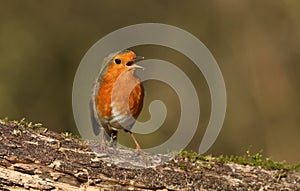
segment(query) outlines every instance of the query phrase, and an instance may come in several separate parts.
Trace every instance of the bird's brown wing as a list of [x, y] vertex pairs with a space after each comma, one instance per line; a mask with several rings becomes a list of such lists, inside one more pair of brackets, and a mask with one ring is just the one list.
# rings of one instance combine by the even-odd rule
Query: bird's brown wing
[[96, 136], [100, 134], [101, 128], [101, 124], [97, 113], [96, 106], [95, 95], [96, 97], [97, 92], [99, 89], [99, 85], [98, 80], [96, 80], [93, 85], [92, 88], [91, 96], [89, 104], [91, 116], [91, 119], [93, 131]]
[[101, 133], [101, 131], [104, 127], [105, 133], [105, 139], [108, 141], [113, 140], [112, 144], [113, 147], [115, 143], [116, 145], [117, 137], [117, 130], [112, 130], [114, 129], [109, 128], [107, 123], [105, 123], [99, 118], [98, 113], [96, 109], [96, 96], [98, 92], [101, 85], [97, 77], [97, 79], [94, 83], [92, 89], [92, 95], [89, 104], [90, 109], [92, 126], [94, 134], [97, 136]]

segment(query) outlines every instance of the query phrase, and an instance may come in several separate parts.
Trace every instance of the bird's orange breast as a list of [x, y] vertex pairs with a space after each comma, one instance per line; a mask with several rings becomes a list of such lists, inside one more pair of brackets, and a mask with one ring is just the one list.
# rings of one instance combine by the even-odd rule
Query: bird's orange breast
[[143, 102], [143, 97], [144, 95], [142, 86], [139, 79], [129, 72], [128, 74], [123, 71], [119, 71], [109, 67], [107, 73], [102, 80], [98, 93], [96, 97], [96, 106], [98, 113], [99, 117], [111, 118], [116, 115], [117, 112], [120, 115], [128, 115], [128, 111], [135, 118], [138, 116], [142, 108]]

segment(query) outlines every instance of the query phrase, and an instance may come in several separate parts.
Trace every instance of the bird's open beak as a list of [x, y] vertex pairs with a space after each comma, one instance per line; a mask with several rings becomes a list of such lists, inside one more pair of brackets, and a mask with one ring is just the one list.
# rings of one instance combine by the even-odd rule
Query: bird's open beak
[[136, 62], [140, 61], [144, 59], [144, 57], [140, 56], [136, 56], [132, 61], [134, 64], [130, 66], [132, 68], [143, 69], [145, 68], [141, 66], [136, 64]]
[[133, 62], [137, 62], [143, 60], [145, 58], [142, 56], [136, 56], [133, 60]]
[[135, 64], [131, 66], [130, 67], [130, 68], [143, 69], [145, 68], [139, 65]]

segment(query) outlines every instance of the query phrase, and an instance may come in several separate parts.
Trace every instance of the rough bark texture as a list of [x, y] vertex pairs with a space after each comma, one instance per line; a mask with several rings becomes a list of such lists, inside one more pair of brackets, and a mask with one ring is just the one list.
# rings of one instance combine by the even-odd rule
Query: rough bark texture
[[93, 152], [89, 148], [84, 141], [72, 138], [43, 129], [20, 128], [17, 124], [0, 121], [0, 190], [86, 190], [90, 191], [95, 190], [199, 190], [300, 190], [300, 172], [287, 172], [284, 177], [280, 176], [281, 171], [273, 171], [265, 170], [259, 167], [253, 167], [234, 164], [226, 164], [215, 162], [198, 161], [191, 163], [186, 158], [179, 156], [161, 165], [152, 168], [136, 169], [128, 169], [119, 167], [103, 161]]

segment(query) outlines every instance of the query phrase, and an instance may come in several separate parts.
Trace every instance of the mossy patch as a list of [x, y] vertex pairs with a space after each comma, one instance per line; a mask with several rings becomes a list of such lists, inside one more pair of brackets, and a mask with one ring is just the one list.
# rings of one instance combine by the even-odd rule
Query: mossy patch
[[62, 132], [61, 134], [66, 137], [69, 138], [73, 138], [81, 140], [83, 140], [81, 136], [73, 134], [74, 133], [68, 132]]
[[210, 155], [205, 156], [194, 152], [191, 152], [183, 151], [179, 154], [183, 157], [186, 157], [190, 162], [194, 162], [198, 160], [207, 162], [211, 162], [232, 163], [253, 166], [259, 166], [266, 169], [273, 170], [282, 170], [289, 171], [296, 170], [294, 171], [300, 170], [300, 162], [297, 163], [293, 165], [289, 165], [285, 164], [285, 161], [281, 162], [277, 162], [272, 160], [272, 159], [267, 157], [263, 157], [262, 152], [263, 151], [261, 151], [257, 153], [251, 153], [250, 149], [248, 150], [247, 150], [245, 155], [241, 156], [227, 155], [221, 155], [217, 157], [213, 157]]
[[48, 129], [44, 127], [42, 123], [34, 123], [29, 121], [25, 118], [23, 118], [20, 120], [12, 120], [12, 121], [7, 118], [9, 117], [5, 117], [5, 118], [0, 121], [2, 121], [6, 123], [8, 123], [18, 127], [20, 130], [33, 129]]

